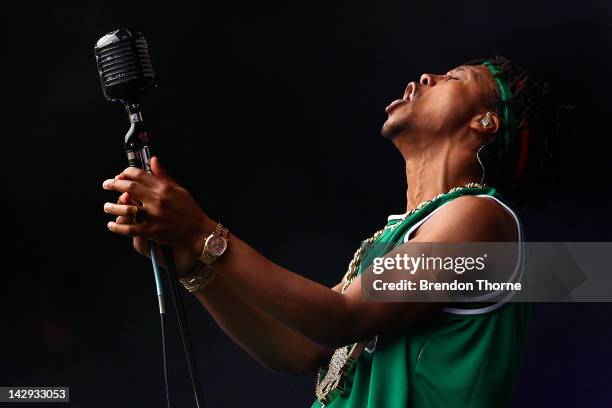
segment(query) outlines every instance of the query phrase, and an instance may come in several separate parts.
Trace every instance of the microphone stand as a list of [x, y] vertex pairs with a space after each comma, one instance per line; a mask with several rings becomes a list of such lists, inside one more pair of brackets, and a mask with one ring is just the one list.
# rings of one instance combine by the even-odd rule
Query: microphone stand
[[[153, 268], [159, 305], [162, 341], [163, 365], [167, 407], [171, 408], [172, 406], [168, 373], [165, 328], [166, 317], [163, 286], [158, 259], [158, 254], [161, 249], [166, 264], [167, 280], [175, 310], [181, 339], [186, 359], [197, 408], [206, 408], [205, 398], [202, 389], [198, 371], [194, 358], [189, 329], [184, 306], [180, 292], [178, 277], [174, 260], [172, 248], [149, 241], [149, 252]], [[130, 128], [125, 137], [124, 145], [129, 167], [136, 167], [151, 173], [150, 160], [152, 155], [149, 144], [148, 136], [143, 123], [140, 104], [136, 102], [125, 101], [124, 104], [130, 120]]]

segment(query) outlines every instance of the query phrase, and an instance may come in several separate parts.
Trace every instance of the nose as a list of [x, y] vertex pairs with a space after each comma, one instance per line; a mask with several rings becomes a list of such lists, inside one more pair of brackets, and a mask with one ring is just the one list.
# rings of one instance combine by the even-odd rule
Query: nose
[[444, 76], [435, 75], [425, 73], [427, 74], [422, 74], [419, 81], [421, 85], [429, 86], [433, 86]]

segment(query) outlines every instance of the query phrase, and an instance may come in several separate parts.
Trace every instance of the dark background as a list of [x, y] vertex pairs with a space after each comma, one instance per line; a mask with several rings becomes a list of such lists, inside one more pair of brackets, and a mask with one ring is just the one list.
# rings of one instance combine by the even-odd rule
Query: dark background
[[[161, 85], [148, 96], [144, 114], [156, 149], [169, 172], [191, 191], [211, 217], [222, 220], [233, 232], [282, 265], [328, 285], [339, 281], [359, 241], [381, 227], [389, 214], [405, 211], [404, 163], [391, 144], [379, 137], [386, 104], [402, 95], [405, 85], [424, 72], [443, 73], [464, 61], [497, 53], [517, 60], [539, 77], [550, 80], [561, 101], [576, 106], [571, 152], [578, 165], [558, 199], [542, 209], [523, 216], [530, 241], [610, 241], [610, 163], [608, 150], [611, 85], [612, 7], [608, 1], [490, 2], [421, 1], [417, 2], [289, 2], [283, 4], [174, 2], [97, 2], [75, 6], [21, 2], [3, 6], [2, 74], [4, 155], [2, 208], [5, 245], [2, 292], [3, 318], [0, 354], [0, 385], [71, 386], [71, 407], [163, 407], [160, 340], [154, 284], [149, 263], [131, 250], [130, 241], [108, 232], [102, 204], [117, 197], [101, 189], [101, 183], [126, 167], [122, 143], [128, 124], [121, 106], [107, 103], [99, 90], [92, 45], [103, 34], [122, 25], [144, 30], [152, 47]], [[535, 306], [524, 364], [515, 392], [513, 407], [601, 407], [610, 404], [612, 379], [612, 304], [552, 304]], [[186, 299], [202, 379], [211, 407], [307, 407], [313, 399], [314, 375], [296, 378], [277, 375], [259, 366], [226, 337], [193, 298]], [[182, 352], [171, 320], [171, 368], [177, 406], [191, 406], [191, 397]]]

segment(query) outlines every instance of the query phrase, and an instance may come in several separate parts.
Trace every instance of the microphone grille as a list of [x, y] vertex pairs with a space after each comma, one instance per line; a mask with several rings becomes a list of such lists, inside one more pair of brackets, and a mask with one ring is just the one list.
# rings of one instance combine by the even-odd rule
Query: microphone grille
[[106, 98], [112, 101], [119, 100], [127, 100], [135, 97], [140, 92], [154, 84], [155, 80], [155, 75], [147, 42], [143, 34], [139, 32], [132, 32], [126, 29], [119, 29], [105, 35], [98, 40], [94, 49], [101, 85]]

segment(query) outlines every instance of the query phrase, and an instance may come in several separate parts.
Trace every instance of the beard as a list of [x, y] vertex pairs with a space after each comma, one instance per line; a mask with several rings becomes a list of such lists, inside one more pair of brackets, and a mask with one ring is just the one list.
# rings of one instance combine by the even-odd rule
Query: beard
[[383, 125], [381, 130], [381, 134], [383, 138], [388, 139], [392, 139], [399, 135], [408, 131], [410, 127], [408, 119], [398, 120], [392, 120], [389, 118]]

